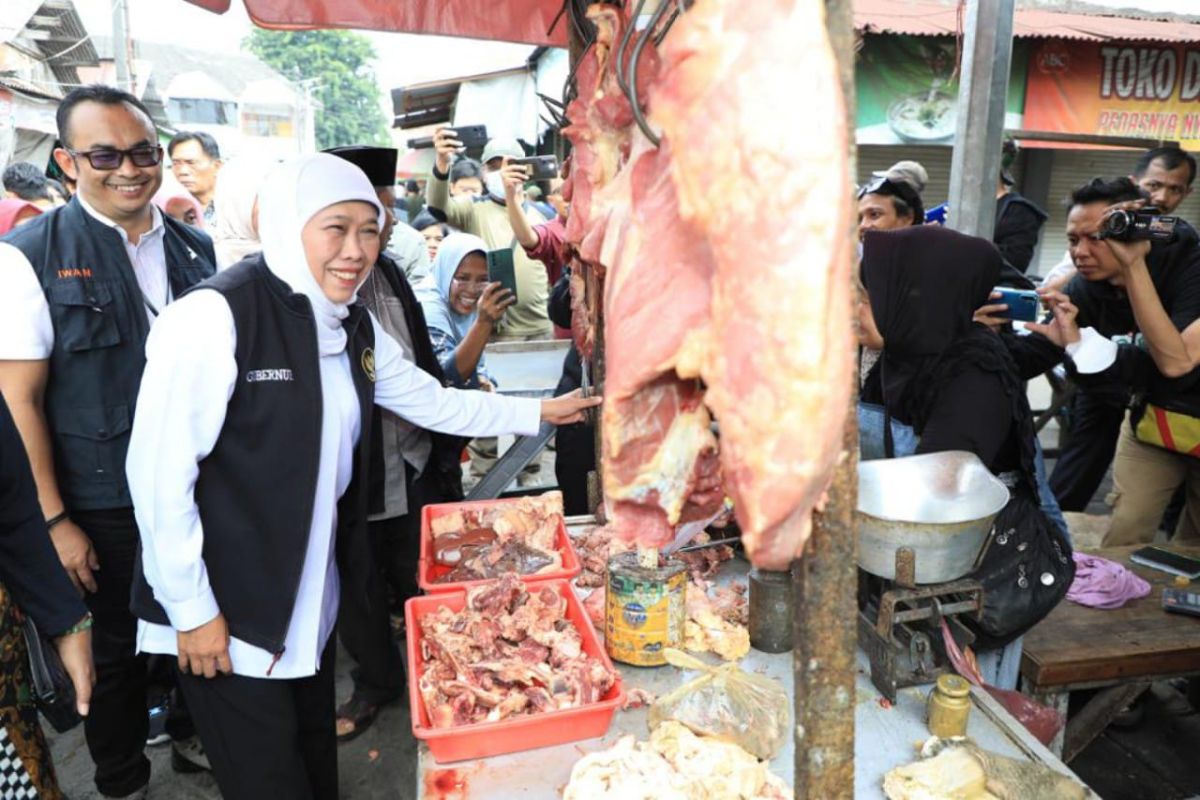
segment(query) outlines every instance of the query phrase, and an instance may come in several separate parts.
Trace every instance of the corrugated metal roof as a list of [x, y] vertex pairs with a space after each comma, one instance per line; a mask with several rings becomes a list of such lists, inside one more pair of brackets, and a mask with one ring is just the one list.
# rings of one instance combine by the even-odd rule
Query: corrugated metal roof
[[6, 76], [0, 76], [0, 86], [34, 98], [57, 101], [62, 99], [63, 95], [60, 90], [53, 87], [39, 85], [16, 77]]
[[37, 41], [38, 46], [58, 80], [66, 84], [79, 83], [77, 66], [95, 66], [98, 62], [98, 56], [87, 32], [73, 4], [62, 0], [46, 0], [30, 21], [29, 28], [40, 32], [41, 36]]
[[[1185, 22], [1152, 20], [1109, 16], [1098, 16], [1030, 9], [1017, 9], [1014, 21], [1014, 36], [1020, 38], [1042, 38], [1099, 41], [1122, 40], [1133, 41], [1200, 42], [1200, 25]], [[934, 3], [890, 0], [854, 0], [854, 19], [856, 29], [864, 33], [945, 36], [955, 35], [958, 28], [956, 7]]]

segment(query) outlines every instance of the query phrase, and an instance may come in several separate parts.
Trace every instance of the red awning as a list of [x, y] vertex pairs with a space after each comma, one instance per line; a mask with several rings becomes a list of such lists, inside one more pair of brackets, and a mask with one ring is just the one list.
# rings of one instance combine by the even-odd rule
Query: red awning
[[[442, 35], [566, 47], [569, 21], [564, 14], [555, 26], [552, 34], [547, 34], [563, 6], [563, 0], [402, 0], [242, 0], [252, 21], [261, 27], [281, 29], [344, 28]], [[231, 0], [186, 0], [191, 3], [216, 13], [224, 13], [229, 9]]]

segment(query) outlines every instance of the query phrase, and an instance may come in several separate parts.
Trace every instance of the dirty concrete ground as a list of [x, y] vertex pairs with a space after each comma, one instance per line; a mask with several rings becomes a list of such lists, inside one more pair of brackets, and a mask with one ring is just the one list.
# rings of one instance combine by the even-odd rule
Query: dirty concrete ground
[[[373, 726], [355, 740], [339, 745], [339, 793], [342, 800], [411, 800], [416, 797], [415, 785], [416, 741], [411, 734], [407, 698], [398, 703], [382, 709]], [[93, 765], [84, 740], [82, 725], [64, 735], [49, 733], [53, 755], [61, 786], [71, 800], [104, 800], [92, 784]], [[221, 796], [213, 778], [207, 774], [178, 774], [170, 767], [170, 746], [164, 745], [146, 749], [152, 764], [149, 800], [218, 800]], [[349, 673], [353, 663], [339, 646], [337, 669], [337, 693], [339, 700], [347, 698], [351, 690]]]

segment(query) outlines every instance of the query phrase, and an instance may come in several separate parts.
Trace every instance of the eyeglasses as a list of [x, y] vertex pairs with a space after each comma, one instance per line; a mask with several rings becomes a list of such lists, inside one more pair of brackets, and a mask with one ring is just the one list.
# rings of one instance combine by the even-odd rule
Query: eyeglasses
[[145, 145], [140, 145], [133, 148], [123, 150], [112, 148], [98, 148], [86, 151], [67, 150], [74, 157], [86, 157], [92, 168], [101, 171], [111, 171], [119, 168], [127, 156], [136, 167], [143, 168], [155, 166], [161, 163], [163, 154], [161, 146]]
[[453, 276], [452, 281], [464, 287], [474, 286], [479, 287], [484, 287], [489, 283], [489, 279], [485, 277], [473, 280], [461, 279]]

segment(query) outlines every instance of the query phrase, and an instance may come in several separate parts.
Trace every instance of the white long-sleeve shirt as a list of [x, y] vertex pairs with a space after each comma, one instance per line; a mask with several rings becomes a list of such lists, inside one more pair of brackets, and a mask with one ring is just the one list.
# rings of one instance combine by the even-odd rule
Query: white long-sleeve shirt
[[[0, 242], [0, 360], [43, 360], [49, 358], [53, 351], [55, 336], [49, 304], [36, 272], [24, 253], [11, 244]], [[151, 206], [153, 221], [151, 229], [140, 236], [137, 244], [131, 243], [125, 231], [115, 222], [95, 211], [79, 193], [76, 198], [84, 211], [99, 222], [114, 229], [121, 237], [136, 279], [145, 300], [148, 319], [152, 325], [157, 312], [149, 307], [160, 310], [173, 299], [168, 278], [165, 253], [165, 229], [161, 213], [157, 207]]]
[[[189, 631], [214, 619], [221, 609], [210, 587], [202, 553], [204, 533], [193, 493], [200, 462], [210, 453], [219, 438], [238, 375], [235, 357], [236, 329], [228, 303], [218, 291], [198, 291], [186, 296], [162, 311], [147, 341], [147, 364], [141, 386], [127, 461], [127, 472], [143, 546], [142, 556], [145, 577], [172, 623], [168, 626], [138, 621], [138, 652], [177, 654], [177, 631]], [[338, 501], [350, 481], [361, 422], [347, 352], [319, 358], [323, 405], [319, 467], [312, 519], [300, 584], [282, 656], [271, 670], [274, 654], [232, 637], [229, 644], [234, 673], [250, 677], [297, 678], [314, 675], [337, 616], [339, 587], [334, 548]], [[421, 427], [459, 435], [534, 434], [540, 425], [539, 401], [447, 389], [405, 359], [399, 345], [371, 317], [375, 332], [376, 403]]]

